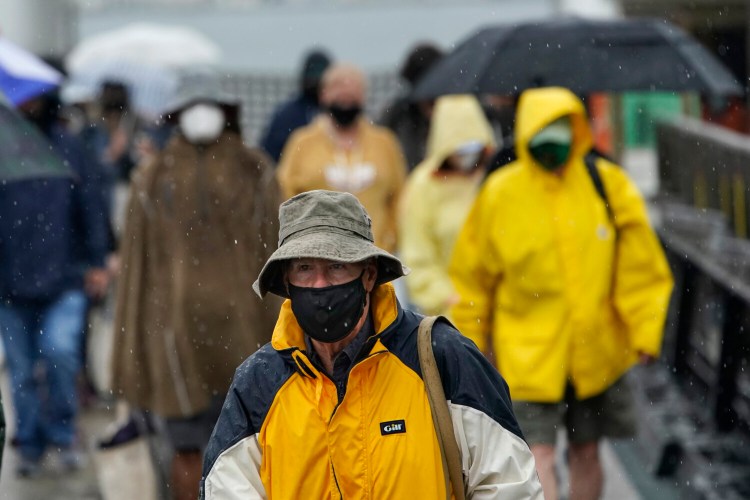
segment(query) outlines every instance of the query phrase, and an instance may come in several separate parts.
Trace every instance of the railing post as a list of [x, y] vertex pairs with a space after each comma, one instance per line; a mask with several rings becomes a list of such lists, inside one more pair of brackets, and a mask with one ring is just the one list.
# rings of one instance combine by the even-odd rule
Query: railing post
[[737, 373], [742, 357], [740, 350], [740, 339], [744, 328], [743, 317], [745, 306], [742, 300], [730, 292], [725, 292], [725, 317], [722, 332], [722, 344], [715, 389], [716, 398], [714, 409], [714, 414], [717, 430], [724, 432], [732, 430], [737, 425], [737, 414], [734, 408], [734, 400], [737, 389]]
[[[687, 354], [689, 349], [689, 342], [693, 324], [693, 315], [697, 283], [697, 278], [699, 274], [688, 261], [678, 260], [682, 273], [682, 285], [680, 293], [678, 311], [675, 330], [675, 340], [671, 357], [669, 361], [672, 366], [674, 373], [678, 378], [689, 373], [688, 360]], [[679, 260], [681, 256], [676, 256]]]

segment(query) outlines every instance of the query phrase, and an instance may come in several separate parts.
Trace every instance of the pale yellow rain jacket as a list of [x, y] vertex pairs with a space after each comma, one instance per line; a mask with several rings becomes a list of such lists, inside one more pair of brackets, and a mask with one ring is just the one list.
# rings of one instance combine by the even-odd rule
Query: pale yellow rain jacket
[[448, 156], [455, 152], [458, 147], [470, 141], [478, 141], [488, 148], [493, 148], [495, 144], [492, 129], [475, 97], [467, 95], [442, 96], [436, 103], [427, 144], [427, 158], [417, 166], [408, 179], [402, 200], [399, 230], [400, 255], [411, 271], [406, 280], [411, 301], [427, 314], [447, 314], [448, 301], [456, 295], [447, 272], [454, 243], [475, 198], [484, 174], [483, 168], [468, 175], [439, 169]]
[[[658, 355], [673, 280], [661, 247], [649, 223], [644, 202], [636, 187], [622, 169], [602, 159], [596, 162], [614, 215], [616, 231], [610, 221], [603, 200], [597, 193], [582, 158], [591, 145], [591, 134], [581, 101], [565, 88], [545, 88], [526, 91], [520, 99], [516, 122], [516, 149], [518, 160], [492, 174], [481, 190], [457, 242], [449, 271], [462, 300], [451, 311], [456, 326], [483, 350], [494, 350], [498, 368], [508, 383], [514, 400], [553, 402], [562, 400], [566, 380], [570, 379], [580, 400], [604, 391], [633, 365], [639, 352]], [[561, 176], [547, 172], [532, 159], [526, 145], [537, 132], [553, 120], [571, 114], [574, 128], [573, 149]]]

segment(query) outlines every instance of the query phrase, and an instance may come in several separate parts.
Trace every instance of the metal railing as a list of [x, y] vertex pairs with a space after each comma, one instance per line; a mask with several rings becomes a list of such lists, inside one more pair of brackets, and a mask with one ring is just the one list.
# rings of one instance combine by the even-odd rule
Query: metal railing
[[687, 118], [678, 122], [664, 123], [657, 128], [657, 137], [661, 191], [674, 199], [699, 208], [707, 208], [719, 210], [726, 216], [735, 235], [746, 239], [750, 233], [750, 207], [747, 192], [750, 187], [750, 137], [723, 128]]
[[[669, 471], [687, 479], [708, 498], [750, 498], [750, 453], [745, 445], [750, 438], [750, 242], [748, 238], [748, 208], [745, 194], [750, 184], [750, 139], [730, 131], [686, 118], [679, 122], [660, 124], [657, 133], [660, 181], [657, 227], [674, 273], [675, 286], [663, 348], [663, 352], [673, 381], [677, 382], [686, 403], [678, 412], [689, 414], [680, 439], [667, 439], [672, 444], [677, 443], [676, 460]], [[676, 421], [675, 409], [666, 408], [667, 421]], [[669, 434], [680, 426], [666, 424], [663, 429]]]

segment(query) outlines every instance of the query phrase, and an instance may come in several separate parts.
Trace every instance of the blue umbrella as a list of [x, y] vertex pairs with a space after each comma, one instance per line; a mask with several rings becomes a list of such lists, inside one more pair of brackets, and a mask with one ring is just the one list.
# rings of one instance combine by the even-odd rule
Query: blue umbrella
[[62, 79], [62, 74], [33, 54], [17, 46], [6, 39], [0, 37], [0, 90], [13, 106], [17, 106], [27, 100], [54, 89], [58, 87]]

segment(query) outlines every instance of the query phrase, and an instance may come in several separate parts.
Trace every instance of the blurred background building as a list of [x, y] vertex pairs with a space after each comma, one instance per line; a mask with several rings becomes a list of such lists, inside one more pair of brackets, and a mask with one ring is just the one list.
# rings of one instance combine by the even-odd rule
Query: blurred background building
[[[273, 108], [296, 90], [297, 71], [305, 52], [312, 47], [325, 47], [336, 59], [353, 61], [370, 74], [369, 113], [376, 116], [385, 102], [401, 91], [401, 82], [396, 75], [396, 70], [409, 48], [422, 41], [431, 41], [447, 50], [478, 28], [491, 24], [510, 23], [560, 14], [599, 17], [647, 16], [667, 19], [693, 34], [725, 63], [743, 83], [747, 83], [750, 10], [744, 0], [468, 0], [50, 0], [4, 0], [0, 5], [0, 33], [45, 58], [62, 59], [79, 40], [130, 24], [144, 22], [188, 27], [203, 34], [215, 42], [222, 50], [221, 67], [226, 74], [226, 89], [241, 96], [246, 103], [243, 121], [247, 141], [255, 143]], [[743, 105], [727, 112], [727, 102], [706, 102], [714, 120], [738, 130], [747, 131], [748, 121]], [[619, 141], [628, 142], [624, 130], [617, 132]]]

